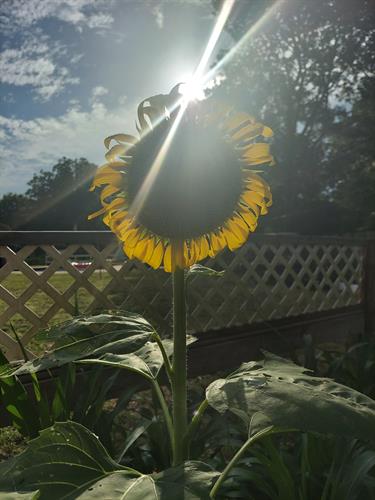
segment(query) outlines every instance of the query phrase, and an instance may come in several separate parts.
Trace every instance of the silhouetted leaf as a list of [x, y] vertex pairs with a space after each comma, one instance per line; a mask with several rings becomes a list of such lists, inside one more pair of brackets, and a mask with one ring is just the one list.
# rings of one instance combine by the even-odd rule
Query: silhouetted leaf
[[77, 318], [55, 328], [56, 337], [60, 332], [63, 340], [63, 345], [41, 357], [32, 360], [13, 370], [0, 373], [0, 377], [6, 377], [10, 375], [18, 375], [35, 372], [60, 366], [78, 359], [107, 352], [131, 352], [137, 350], [151, 338], [154, 330], [150, 324], [141, 316], [129, 313], [129, 316], [121, 316], [101, 315], [84, 318]]
[[[96, 359], [87, 359], [79, 361], [80, 364], [99, 364], [113, 367], [114, 368], [123, 368], [137, 373], [151, 380], [156, 379], [160, 370], [164, 363], [163, 357], [157, 342], [148, 341], [139, 349], [131, 353], [119, 354], [114, 354], [110, 352]], [[164, 339], [162, 342], [165, 350], [168, 357], [172, 355], [173, 349], [173, 341], [170, 339]], [[188, 335], [187, 340], [187, 344], [193, 343], [196, 339]]]
[[149, 476], [119, 465], [111, 459], [95, 435], [79, 424], [73, 422], [59, 423], [48, 429], [42, 431], [39, 437], [31, 441], [24, 452], [4, 463], [0, 464], [0, 498], [9, 493], [1, 493], [19, 489], [34, 491], [37, 487], [40, 492], [40, 500], [61, 500], [108, 498], [117, 500], [174, 500], [181, 498], [188, 500], [209, 500], [208, 492], [214, 479], [218, 474], [205, 464], [198, 462], [188, 462], [180, 466]]
[[205, 276], [216, 277], [220, 277], [224, 275], [225, 271], [218, 271], [208, 267], [199, 264], [195, 264], [191, 266], [187, 272], [186, 277], [189, 278], [195, 276]]
[[264, 361], [244, 363], [240, 368], [225, 379], [220, 379], [214, 382], [207, 388], [206, 395], [209, 404], [219, 412], [229, 411], [250, 417], [257, 412], [257, 427], [272, 425], [276, 427], [354, 437], [364, 440], [375, 440], [375, 401], [352, 389], [325, 378], [313, 377], [309, 371], [286, 360], [267, 353]]

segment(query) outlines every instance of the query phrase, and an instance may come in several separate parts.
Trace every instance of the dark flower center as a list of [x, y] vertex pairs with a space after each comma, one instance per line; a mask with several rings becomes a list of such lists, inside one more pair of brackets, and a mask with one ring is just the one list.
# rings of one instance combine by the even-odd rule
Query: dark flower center
[[[152, 232], [163, 237], [181, 239], [188, 239], [200, 236], [221, 226], [233, 212], [239, 199], [242, 188], [241, 170], [237, 155], [233, 147], [225, 141], [222, 134], [215, 125], [208, 127], [199, 124], [193, 120], [183, 119], [178, 128], [150, 192], [137, 216], [139, 223]], [[127, 175], [127, 193], [131, 207], [170, 129], [173, 120], [166, 120], [142, 139], [132, 150], [132, 158]]]

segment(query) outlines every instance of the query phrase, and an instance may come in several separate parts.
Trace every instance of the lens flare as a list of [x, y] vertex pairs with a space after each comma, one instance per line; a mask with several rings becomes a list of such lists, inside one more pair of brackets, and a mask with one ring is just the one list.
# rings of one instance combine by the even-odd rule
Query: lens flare
[[176, 104], [179, 108], [176, 116], [168, 134], [156, 157], [144, 182], [130, 209], [130, 214], [135, 217], [139, 214], [161, 168], [174, 136], [188, 105], [189, 101], [195, 98], [196, 93], [203, 92], [203, 87], [201, 87], [201, 82], [209, 60], [213, 52], [227, 20], [233, 7], [235, 0], [226, 0], [223, 5], [216, 22], [206, 47], [197, 67], [190, 81], [187, 85], [186, 90], [187, 94], [182, 94], [181, 98]]

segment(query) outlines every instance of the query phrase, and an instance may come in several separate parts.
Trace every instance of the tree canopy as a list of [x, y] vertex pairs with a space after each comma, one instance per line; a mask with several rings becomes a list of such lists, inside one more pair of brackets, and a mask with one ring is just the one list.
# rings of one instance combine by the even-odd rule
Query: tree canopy
[[[240, 0], [236, 3], [227, 29], [239, 47], [230, 58], [225, 52], [219, 56], [228, 60], [222, 67], [225, 79], [215, 92], [219, 98], [225, 99], [261, 119], [275, 131], [274, 149], [278, 166], [268, 174], [273, 187], [275, 203], [271, 215], [264, 223], [271, 230], [317, 233], [348, 232], [362, 228], [368, 212], [374, 209], [370, 194], [358, 204], [357, 196], [349, 189], [348, 176], [353, 180], [355, 163], [357, 191], [368, 190], [369, 177], [362, 169], [374, 170], [374, 152], [369, 130], [365, 128], [370, 114], [374, 115], [374, 102], [363, 91], [365, 78], [375, 73], [375, 42], [374, 3], [370, 0], [326, 0], [277, 2], [270, 0]], [[361, 147], [340, 149], [339, 144], [353, 142], [353, 128], [362, 129]], [[218, 13], [223, 1], [213, 0], [214, 11]], [[354, 205], [357, 217], [349, 217], [347, 211]]]
[[25, 195], [10, 193], [5, 195], [0, 201], [0, 224], [10, 229], [27, 230], [69, 230], [78, 229], [83, 230], [104, 229], [104, 225], [99, 219], [92, 222], [87, 221], [88, 215], [98, 209], [99, 204], [97, 196], [88, 190], [97, 167], [83, 158], [74, 160], [66, 158], [62, 158], [53, 166], [51, 171], [43, 170], [35, 174], [28, 183], [28, 188]]

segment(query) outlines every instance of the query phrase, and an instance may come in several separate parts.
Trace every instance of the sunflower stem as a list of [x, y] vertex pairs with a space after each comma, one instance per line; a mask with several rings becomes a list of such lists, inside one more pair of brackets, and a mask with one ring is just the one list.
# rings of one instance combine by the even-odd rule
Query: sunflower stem
[[172, 383], [173, 405], [173, 417], [174, 435], [173, 444], [174, 448], [173, 453], [173, 465], [177, 465], [183, 462], [187, 457], [187, 450], [185, 438], [187, 427], [187, 360], [186, 337], [186, 315], [185, 284], [183, 264], [181, 266], [183, 251], [183, 241], [178, 241], [172, 243], [172, 259], [174, 269], [173, 274], [173, 338], [174, 342], [173, 357], [173, 370]]

